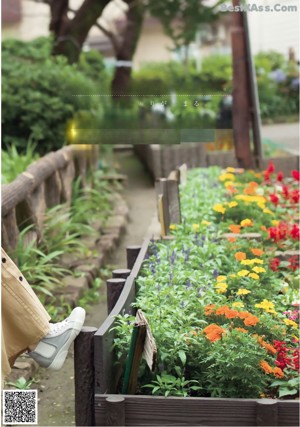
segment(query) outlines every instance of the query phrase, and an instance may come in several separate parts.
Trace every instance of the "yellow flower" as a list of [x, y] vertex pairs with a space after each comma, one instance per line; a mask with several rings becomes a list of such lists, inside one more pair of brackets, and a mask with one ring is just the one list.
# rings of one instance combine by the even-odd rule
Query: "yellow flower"
[[[263, 210], [264, 213], [274, 215], [274, 213], [270, 210], [266, 208], [264, 209]], [[272, 222], [273, 224], [273, 221]]]
[[199, 224], [192, 224], [193, 229], [195, 232], [198, 231], [199, 227], [200, 227]]
[[253, 221], [251, 221], [251, 220], [247, 218], [243, 220], [240, 222], [240, 224], [243, 228], [244, 227], [252, 226], [253, 225]]
[[265, 299], [262, 299], [264, 300], [260, 303], [255, 305], [256, 308], [260, 308], [269, 313], [277, 314], [275, 313], [277, 312], [273, 309], [275, 308], [274, 303]]
[[239, 288], [237, 292], [237, 295], [246, 295], [252, 292], [244, 288]]
[[259, 204], [259, 203], [263, 204], [266, 203], [266, 199], [264, 196], [254, 195], [256, 196], [250, 195], [240, 194], [235, 196], [235, 197], [237, 200], [241, 200], [247, 203], [255, 203]]
[[262, 267], [256, 266], [251, 269], [256, 273], [262, 273], [267, 271]]
[[175, 224], [170, 224], [169, 229], [171, 230], [175, 230], [177, 228]]
[[292, 327], [297, 329], [298, 328], [298, 324], [295, 322], [289, 319], [284, 319], [284, 323], [288, 326], [292, 326]]
[[254, 258], [253, 260], [252, 258], [253, 263], [262, 264], [264, 263], [264, 261], [258, 258]]
[[238, 276], [242, 277], [246, 276], [251, 272], [247, 270], [242, 270], [237, 273], [238, 275]]
[[230, 274], [230, 277], [235, 278], [236, 276], [236, 274]]
[[211, 225], [211, 222], [204, 220], [202, 220], [201, 223], [203, 225], [207, 225], [207, 226]]
[[227, 284], [222, 282], [223, 283], [217, 283], [215, 286], [217, 290], [217, 293], [225, 293], [228, 287], [228, 285]]
[[223, 206], [222, 204], [216, 204], [215, 206], [214, 204], [213, 210], [220, 213], [224, 214], [226, 211], [226, 210]]
[[231, 173], [225, 173], [221, 175], [220, 174], [219, 179], [220, 181], [224, 181], [228, 180], [233, 181], [235, 180], [235, 176]]
[[238, 203], [234, 201], [233, 201], [228, 204], [229, 208], [232, 208], [238, 206]]
[[226, 189], [233, 186], [234, 184], [234, 182], [232, 181], [228, 181], [224, 182], [224, 185]]
[[220, 276], [217, 276], [216, 280], [218, 281], [216, 282], [221, 282], [226, 281], [226, 276], [222, 275], [218, 275]]
[[271, 223], [272, 221], [272, 225], [277, 226], [278, 226], [279, 222], [278, 220], [272, 220]]
[[242, 260], [241, 263], [243, 265], [252, 265], [254, 263], [252, 259], [244, 259], [246, 260]]
[[235, 302], [231, 305], [234, 307], [243, 308], [244, 306], [245, 305], [241, 302]]
[[260, 279], [259, 278], [259, 275], [255, 273], [250, 273], [248, 277], [250, 277], [256, 280]]
[[257, 202], [257, 206], [261, 209], [264, 210], [265, 208], [265, 203], [263, 202]]
[[227, 166], [226, 171], [230, 173], [234, 173], [235, 172], [235, 168], [231, 167], [228, 167]]

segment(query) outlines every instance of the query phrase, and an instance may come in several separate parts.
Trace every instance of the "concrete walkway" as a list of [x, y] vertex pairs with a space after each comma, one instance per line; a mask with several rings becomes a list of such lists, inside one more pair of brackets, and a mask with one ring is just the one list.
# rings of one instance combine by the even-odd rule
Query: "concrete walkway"
[[284, 148], [291, 150], [294, 154], [299, 154], [299, 123], [287, 123], [283, 124], [262, 125], [262, 138], [279, 144]]
[[[141, 244], [153, 217], [156, 206], [155, 194], [153, 184], [149, 176], [144, 170], [143, 166], [131, 151], [117, 153], [113, 160], [122, 166], [119, 172], [124, 173], [128, 176], [128, 183], [123, 194], [127, 202], [129, 209], [129, 221], [126, 233], [123, 237], [119, 246], [111, 258], [110, 263], [116, 266], [116, 268], [126, 268], [126, 247], [130, 245], [137, 245]], [[74, 407], [74, 356], [72, 350], [69, 354], [63, 367], [60, 371], [48, 371], [40, 368], [40, 380], [38, 384], [33, 384], [32, 388], [38, 388], [39, 400], [38, 406], [39, 414], [38, 426], [75, 426]], [[106, 290], [104, 285], [103, 290], [104, 297], [102, 301], [89, 309], [87, 315], [85, 325], [99, 327], [107, 316], [106, 297], [105, 299]]]

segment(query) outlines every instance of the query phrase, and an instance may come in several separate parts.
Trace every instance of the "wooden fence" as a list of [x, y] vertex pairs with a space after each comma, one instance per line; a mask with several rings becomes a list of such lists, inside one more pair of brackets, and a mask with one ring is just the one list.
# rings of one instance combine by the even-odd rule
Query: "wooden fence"
[[8, 184], [2, 185], [2, 246], [8, 252], [14, 250], [18, 242], [20, 231], [31, 224], [34, 227], [26, 234], [27, 241], [39, 241], [42, 237], [42, 233], [43, 217], [46, 209], [54, 206], [60, 203], [65, 203], [70, 205], [72, 194], [72, 183], [77, 177], [81, 176], [81, 185], [85, 186], [87, 182], [86, 179], [89, 171], [97, 169], [99, 147], [96, 145], [71, 145], [54, 152], [52, 152], [39, 159], [28, 167], [26, 171], [21, 174], [12, 182]]
[[[129, 313], [132, 309], [131, 305], [135, 298], [135, 282], [149, 248], [150, 240], [146, 239], [141, 247], [136, 246], [127, 249], [127, 263], [128, 269], [119, 273], [123, 275], [123, 286], [119, 287], [120, 296], [117, 300], [117, 292], [112, 293], [108, 282], [108, 296], [109, 306], [113, 308], [104, 322], [99, 329], [86, 327], [79, 335], [75, 342], [75, 403], [76, 425], [81, 426], [168, 426], [280, 426], [297, 426], [299, 417], [299, 403], [294, 400], [252, 399], [202, 398], [161, 397], [136, 395], [123, 395], [117, 394], [117, 384], [122, 373], [115, 363], [116, 359], [113, 349], [114, 331], [110, 330], [115, 324], [115, 315]], [[119, 274], [115, 272], [115, 278]]]
[[[233, 150], [227, 151], [207, 151], [204, 143], [182, 143], [182, 144], [163, 146], [153, 144], [147, 145], [135, 145], [134, 150], [148, 169], [154, 180], [168, 176], [170, 172], [185, 162], [189, 168], [213, 166], [214, 165], [222, 167], [238, 167], [237, 161]], [[263, 159], [262, 167], [266, 167], [271, 160], [278, 171], [282, 171], [285, 175], [289, 176], [292, 169], [299, 169], [299, 156], [287, 152], [285, 157], [275, 157]]]

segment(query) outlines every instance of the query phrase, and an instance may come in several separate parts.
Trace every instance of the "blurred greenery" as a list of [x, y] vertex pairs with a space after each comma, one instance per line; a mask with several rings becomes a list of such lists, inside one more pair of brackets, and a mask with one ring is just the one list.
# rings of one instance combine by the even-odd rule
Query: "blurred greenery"
[[101, 105], [96, 97], [90, 96], [75, 96], [79, 94], [92, 95], [99, 92], [99, 85], [104, 92], [108, 86], [108, 78], [105, 72], [102, 56], [98, 53], [93, 51], [82, 53], [79, 64], [75, 65], [68, 65], [65, 57], [52, 57], [50, 54], [52, 42], [51, 38], [42, 37], [29, 42], [23, 42], [11, 39], [3, 42], [2, 47], [2, 115], [3, 147], [6, 148], [12, 144], [22, 151], [26, 150], [28, 142], [35, 143], [40, 154], [59, 148], [66, 142], [68, 121], [78, 117], [83, 114], [93, 117], [98, 117], [101, 112]]

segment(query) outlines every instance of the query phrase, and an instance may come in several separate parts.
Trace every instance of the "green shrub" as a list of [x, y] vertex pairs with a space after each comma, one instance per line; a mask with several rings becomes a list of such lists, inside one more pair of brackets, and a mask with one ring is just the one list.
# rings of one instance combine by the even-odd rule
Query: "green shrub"
[[[43, 153], [60, 148], [66, 140], [67, 122], [80, 113], [87, 112], [92, 116], [99, 115], [99, 103], [96, 97], [88, 96], [75, 96], [79, 94], [91, 95], [99, 92], [99, 86], [107, 84], [107, 79], [103, 71], [103, 63], [100, 55], [93, 53], [83, 54], [81, 61], [78, 65], [68, 65], [65, 57], [51, 57], [51, 39], [41, 38], [28, 43], [12, 40], [8, 40], [3, 43], [2, 60], [2, 105], [3, 109], [2, 122], [4, 149], [12, 143], [23, 151], [29, 141], [36, 143], [38, 152]], [[99, 72], [97, 83], [95, 78]]]

